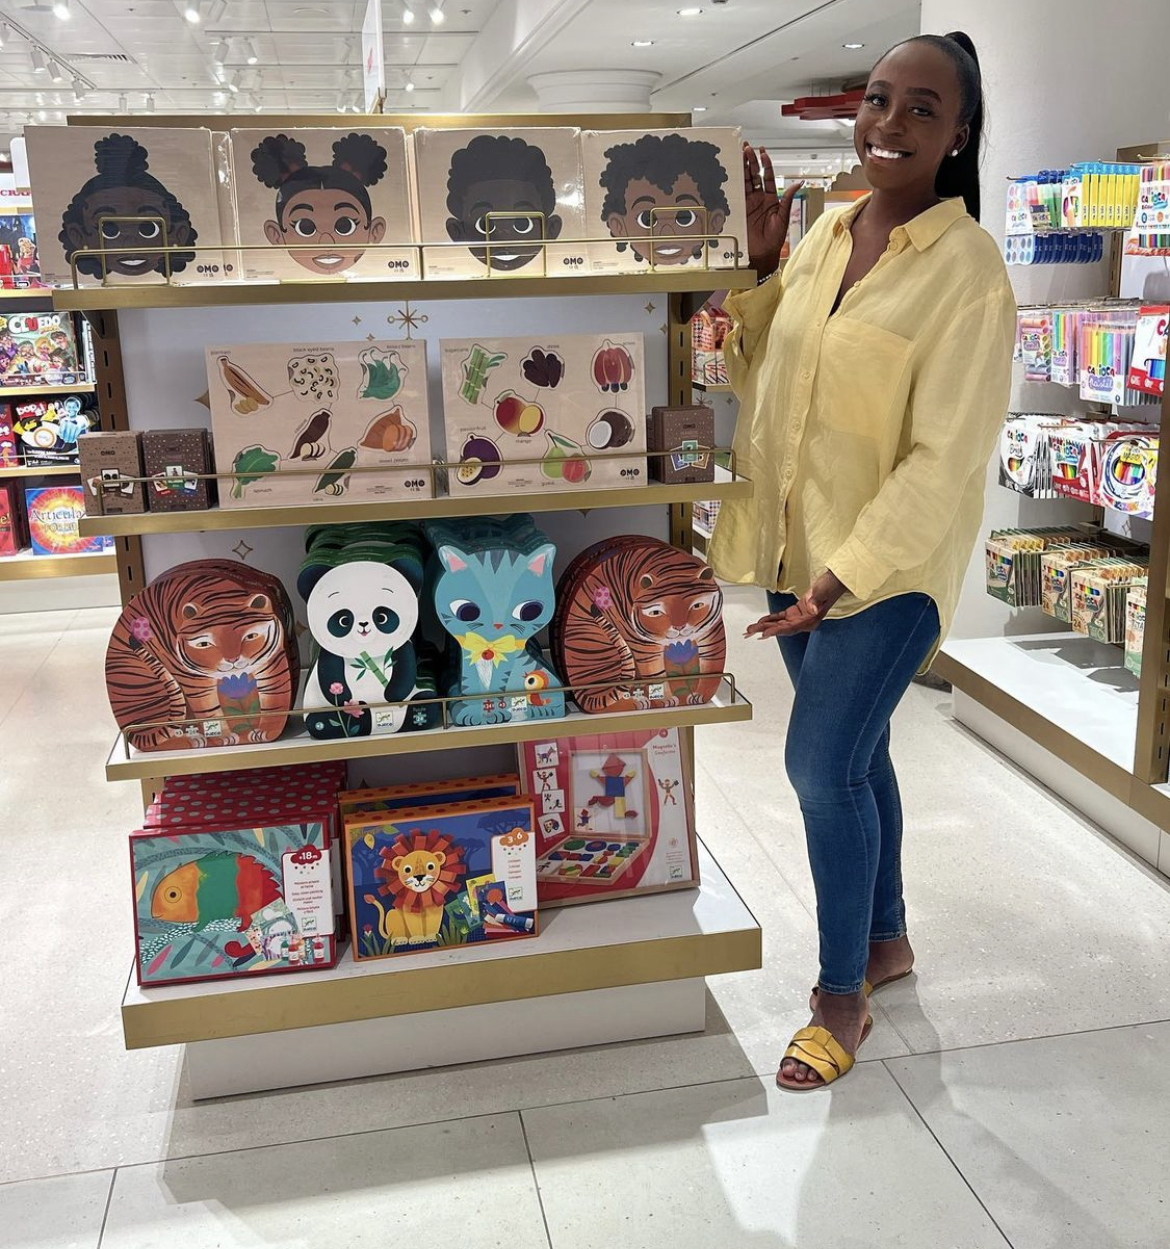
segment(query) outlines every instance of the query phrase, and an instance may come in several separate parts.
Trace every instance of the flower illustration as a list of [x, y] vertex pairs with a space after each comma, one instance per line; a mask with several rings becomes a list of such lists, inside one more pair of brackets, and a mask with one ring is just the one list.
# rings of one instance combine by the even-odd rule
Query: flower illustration
[[144, 616], [138, 616], [131, 622], [130, 631], [133, 637], [137, 640], [143, 642], [150, 640], [153, 636], [153, 632], [149, 619]]
[[594, 605], [600, 610], [604, 611], [613, 608], [613, 598], [611, 592], [608, 587], [604, 585], [596, 588], [593, 599]]
[[369, 936], [373, 933], [373, 928], [371, 924], [367, 923], [368, 924], [363, 925], [363, 933], [365, 936]]
[[335, 681], [329, 686], [329, 692], [334, 695], [341, 695], [344, 691], [344, 687], [342, 683]]
[[242, 700], [257, 690], [257, 682], [251, 674], [245, 673], [237, 673], [222, 677], [218, 683], [218, 689], [221, 696], [234, 700]]
[[697, 644], [691, 639], [669, 643], [664, 649], [664, 658], [669, 663], [680, 666], [691, 662], [698, 658], [699, 652]]
[[362, 709], [356, 701], [351, 700], [343, 705], [343, 710], [351, 716], [355, 718], [361, 718], [362, 714]]

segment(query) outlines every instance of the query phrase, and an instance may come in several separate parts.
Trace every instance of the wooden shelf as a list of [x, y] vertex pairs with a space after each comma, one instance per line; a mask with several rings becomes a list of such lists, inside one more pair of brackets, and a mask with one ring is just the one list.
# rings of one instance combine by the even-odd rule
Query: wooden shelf
[[238, 771], [261, 767], [392, 756], [513, 744], [528, 741], [550, 741], [573, 736], [692, 727], [706, 724], [749, 721], [752, 717], [752, 704], [725, 678], [715, 699], [704, 705], [619, 713], [588, 715], [576, 710], [559, 719], [513, 722], [492, 726], [455, 727], [318, 741], [302, 730], [292, 731], [273, 743], [146, 752], [133, 749], [120, 733], [106, 763], [107, 780], [140, 780], [209, 772]]
[[24, 466], [8, 467], [0, 466], [0, 478], [79, 476], [80, 472], [80, 465], [46, 465], [42, 466]]
[[563, 994], [753, 970], [762, 966], [762, 929], [706, 848], [700, 847], [700, 888], [542, 912], [540, 935], [533, 940], [483, 943], [469, 948], [432, 951], [394, 958], [356, 962], [347, 949], [337, 967], [326, 971], [238, 978], [149, 989], [137, 987], [132, 973], [121, 1007], [127, 1049], [220, 1039]]
[[101, 553], [66, 555], [37, 555], [28, 550], [14, 556], [0, 557], [0, 582], [98, 575], [116, 572], [116, 559], [113, 553]]
[[713, 384], [691, 381], [692, 389], [708, 393], [733, 393], [733, 389], [730, 384]]
[[587, 274], [543, 277], [443, 278], [364, 282], [215, 283], [183, 286], [171, 285], [93, 287], [53, 290], [53, 307], [67, 312], [140, 308], [221, 307], [247, 305], [387, 302], [401, 300], [440, 300], [669, 293], [705, 291], [714, 288], [740, 290], [756, 286], [755, 272], [747, 269], [669, 271], [662, 269], [633, 274]]
[[498, 515], [502, 513], [578, 511], [683, 504], [714, 498], [723, 499], [751, 497], [753, 483], [719, 468], [716, 483], [667, 485], [654, 484], [587, 491], [549, 491], [504, 495], [467, 494], [462, 496], [394, 501], [369, 500], [334, 504], [319, 502], [286, 506], [239, 508], [84, 517], [79, 524], [83, 536], [151, 534], [293, 527], [327, 522], [340, 524], [395, 520], [416, 520], [444, 517]]
[[88, 394], [96, 392], [96, 384], [92, 382], [68, 385], [48, 385], [32, 387], [0, 387], [0, 397], [34, 399], [40, 396], [67, 393]]

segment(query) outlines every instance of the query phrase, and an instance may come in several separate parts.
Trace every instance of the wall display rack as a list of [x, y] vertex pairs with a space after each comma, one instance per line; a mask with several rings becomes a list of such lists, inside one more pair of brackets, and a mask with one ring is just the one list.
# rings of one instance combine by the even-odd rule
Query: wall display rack
[[[1157, 483], [1150, 539], [1150, 575], [1141, 678], [1124, 670], [1122, 651], [1071, 633], [1053, 633], [1048, 617], [1035, 633], [948, 641], [934, 664], [936, 673], [954, 685], [956, 716], [1090, 816], [1163, 873], [1170, 873], [1170, 475], [1162, 472]], [[1120, 231], [1115, 235], [1110, 294], [1119, 297], [1145, 295], [1142, 284], [1150, 264], [1165, 265], [1164, 258], [1131, 269], [1137, 258], [1124, 258]], [[1137, 161], [1145, 154], [1170, 150], [1170, 140], [1119, 149], [1118, 160]], [[1169, 394], [1160, 408], [1161, 428], [1168, 428]], [[1033, 505], [1028, 515], [1043, 517], [1043, 502]]]
[[[531, 1052], [701, 1030], [705, 1027], [704, 977], [762, 966], [761, 928], [709, 854], [704, 853], [699, 889], [555, 911], [537, 940], [461, 953], [442, 950], [408, 960], [356, 964], [347, 952], [337, 968], [276, 983], [128, 987], [121, 1012], [129, 1047], [185, 1043], [194, 1094], [204, 1097]], [[105, 427], [117, 431], [207, 423], [203, 347], [212, 342], [384, 337], [387, 321], [410, 337], [463, 337], [500, 324], [534, 333], [555, 322], [559, 332], [622, 327], [644, 332], [654, 402], [691, 403], [689, 296], [716, 286], [744, 290], [756, 284], [750, 270], [659, 270], [650, 273], [538, 278], [86, 288], [54, 291], [54, 307], [81, 311], [92, 324]], [[695, 725], [751, 719], [751, 707], [727, 672], [713, 701], [697, 706], [593, 716], [574, 713], [557, 720], [323, 741], [290, 733], [272, 744], [145, 754], [133, 752], [118, 738], [106, 767], [107, 778], [140, 781], [147, 802], [164, 776], [340, 758], [351, 760], [351, 781], [376, 782], [370, 771], [410, 754], [410, 776], [451, 765], [455, 750], [479, 748], [506, 762], [518, 741], [635, 729], [678, 728], [685, 755], [693, 761]], [[690, 551], [692, 503], [699, 498], [745, 497], [752, 484], [725, 468], [713, 484], [671, 486], [651, 483], [616, 489], [516, 496], [340, 503], [326, 509], [330, 523], [498, 514], [502, 508], [536, 511], [566, 558], [610, 533], [648, 532]], [[320, 505], [87, 517], [84, 533], [113, 535], [123, 604], [167, 567], [205, 554], [250, 561], [293, 581], [300, 528], [323, 519]], [[564, 117], [564, 124], [601, 129], [687, 126], [688, 115]], [[523, 126], [536, 118], [363, 117], [363, 125]], [[271, 125], [335, 125], [329, 118], [269, 117]], [[153, 399], [162, 384], [174, 398], [163, 413]], [[296, 1043], [273, 1047], [271, 1032], [284, 1030]], [[231, 120], [198, 118], [198, 125], [227, 129]], [[103, 125], [110, 119], [79, 116], [69, 124]], [[189, 126], [195, 118], [148, 119]], [[405, 301], [426, 300], [424, 313]]]

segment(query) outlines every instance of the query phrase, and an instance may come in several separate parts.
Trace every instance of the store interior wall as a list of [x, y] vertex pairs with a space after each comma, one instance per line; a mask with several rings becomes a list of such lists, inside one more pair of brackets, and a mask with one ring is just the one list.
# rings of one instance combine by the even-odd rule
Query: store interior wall
[[[1106, 11], [1090, 0], [978, 0], [922, 0], [922, 31], [931, 34], [963, 29], [972, 37], [980, 55], [988, 104], [987, 144], [983, 169], [983, 224], [1000, 243], [1004, 237], [1006, 186], [1012, 177], [1077, 161], [1114, 158], [1118, 148], [1163, 139], [1170, 131], [1170, 96], [1166, 84], [1166, 50], [1170, 45], [1170, 5], [1142, 0], [1118, 0]], [[1038, 612], [1014, 612], [987, 595], [981, 543], [969, 568], [952, 636], [974, 637], [1047, 631]], [[1108, 292], [1109, 269], [1106, 265], [1016, 266], [1008, 269], [1020, 303], [1099, 297]], [[1087, 520], [1094, 513], [1086, 505], [1027, 499], [998, 486], [998, 462], [989, 467], [985, 529]], [[1021, 381], [1018, 369], [1011, 400], [1012, 410], [1074, 413], [1084, 409], [1067, 387]], [[1107, 12], [1111, 28], [1124, 39], [1123, 50], [1112, 47], [1102, 21]]]

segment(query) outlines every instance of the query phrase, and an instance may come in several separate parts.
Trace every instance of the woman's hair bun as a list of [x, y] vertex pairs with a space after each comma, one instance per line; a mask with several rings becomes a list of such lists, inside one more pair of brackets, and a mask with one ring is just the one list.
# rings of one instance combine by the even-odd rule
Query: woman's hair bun
[[972, 59], [978, 66], [979, 62], [979, 57], [973, 40], [963, 31], [948, 32], [946, 37], [961, 47]]
[[129, 185], [134, 185], [146, 174], [148, 167], [148, 151], [130, 136], [111, 134], [95, 143], [95, 164], [99, 176]]
[[263, 138], [252, 154], [252, 165], [254, 174], [266, 187], [277, 188], [306, 165], [306, 149], [302, 143], [283, 134]]

